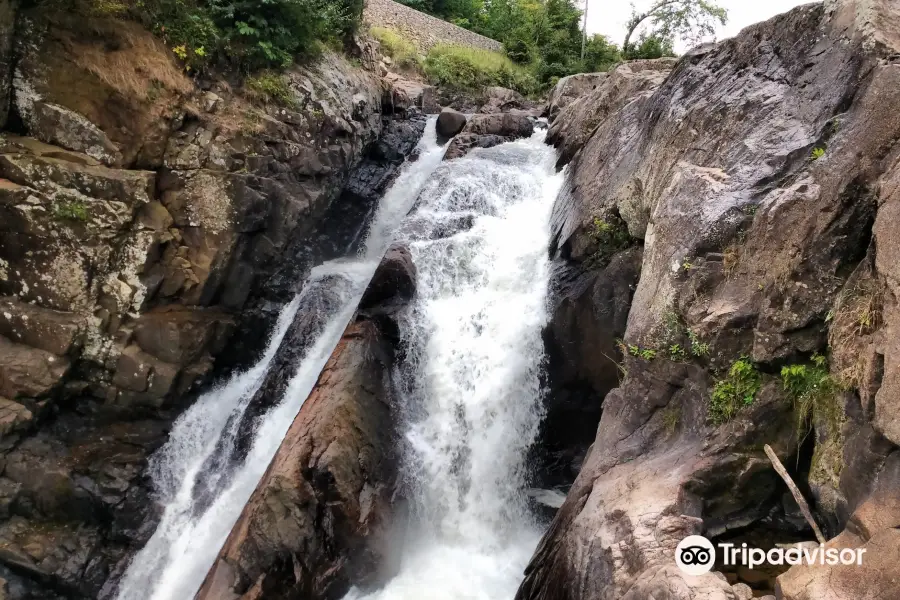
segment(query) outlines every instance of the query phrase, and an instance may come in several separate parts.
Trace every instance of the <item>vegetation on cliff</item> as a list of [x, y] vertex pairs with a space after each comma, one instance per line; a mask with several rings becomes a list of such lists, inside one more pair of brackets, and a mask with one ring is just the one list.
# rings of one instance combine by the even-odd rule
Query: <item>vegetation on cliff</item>
[[139, 0], [133, 4], [114, 0], [45, 0], [41, 4], [67, 11], [75, 11], [96, 17], [127, 19], [139, 22], [162, 38], [189, 70], [198, 70], [211, 65], [233, 68], [246, 72], [267, 68], [283, 68], [298, 58], [314, 55], [325, 45], [332, 44], [355, 31], [361, 20], [363, 0], [268, 0], [261, 2], [254, 0]]

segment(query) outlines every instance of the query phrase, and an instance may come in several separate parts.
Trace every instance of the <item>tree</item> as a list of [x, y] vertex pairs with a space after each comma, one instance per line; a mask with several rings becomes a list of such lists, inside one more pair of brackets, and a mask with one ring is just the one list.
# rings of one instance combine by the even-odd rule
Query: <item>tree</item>
[[629, 55], [631, 38], [640, 25], [648, 21], [651, 23], [651, 32], [649, 37], [655, 37], [661, 40], [671, 40], [676, 37], [692, 42], [697, 42], [704, 37], [714, 34], [716, 23], [724, 25], [727, 21], [727, 11], [710, 0], [653, 0], [651, 7], [644, 12], [638, 12], [633, 8], [632, 16], [628, 24], [628, 28], [622, 48], [625, 54]]
[[655, 34], [648, 35], [643, 32], [639, 37], [637, 43], [632, 43], [624, 57], [629, 60], [640, 59], [654, 59], [666, 56], [675, 56], [673, 39], [661, 37]]
[[609, 70], [621, 61], [621, 56], [618, 47], [603, 35], [595, 34], [586, 40], [584, 55], [581, 68], [586, 72], [604, 72]]

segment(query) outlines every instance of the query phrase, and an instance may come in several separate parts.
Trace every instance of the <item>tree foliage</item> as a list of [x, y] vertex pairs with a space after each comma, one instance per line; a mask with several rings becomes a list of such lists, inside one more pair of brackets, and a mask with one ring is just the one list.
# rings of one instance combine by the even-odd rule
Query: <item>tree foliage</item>
[[664, 40], [670, 42], [677, 38], [692, 43], [696, 43], [709, 36], [713, 35], [717, 24], [724, 25], [727, 21], [727, 11], [711, 0], [654, 0], [648, 10], [639, 12], [633, 8], [632, 15], [622, 47], [625, 54], [630, 55], [632, 51], [631, 39], [636, 31], [642, 24], [649, 23], [650, 29], [647, 39]]
[[[607, 71], [623, 59], [674, 57], [674, 39], [679, 38], [694, 38], [712, 33], [715, 22], [724, 22], [726, 12], [708, 0], [656, 0], [647, 12], [634, 14], [630, 23], [625, 52], [604, 36], [594, 34], [584, 41], [584, 52], [582, 56], [582, 13], [574, 0], [400, 0], [411, 6], [473, 30], [501, 42], [508, 57], [516, 63], [528, 67], [543, 86], [553, 85], [560, 77], [579, 72]], [[635, 36], [639, 27], [647, 24], [651, 27]]]
[[100, 17], [136, 20], [161, 37], [189, 70], [199, 70], [211, 64], [233, 67], [247, 72], [269, 68], [282, 68], [298, 58], [315, 54], [323, 43], [335, 42], [355, 30], [361, 20], [364, 0], [136, 0], [132, 3], [115, 0], [38, 0], [47, 7]]

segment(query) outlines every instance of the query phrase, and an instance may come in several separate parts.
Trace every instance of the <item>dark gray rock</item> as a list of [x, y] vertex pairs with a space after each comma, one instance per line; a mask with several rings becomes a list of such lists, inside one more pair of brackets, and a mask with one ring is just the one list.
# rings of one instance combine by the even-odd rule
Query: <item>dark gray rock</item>
[[407, 305], [415, 295], [417, 284], [416, 275], [417, 271], [409, 250], [405, 245], [397, 243], [392, 245], [387, 251], [371, 280], [359, 304], [359, 310], [364, 313], [371, 314], [381, 314], [392, 313]]
[[10, 105], [10, 86], [12, 78], [12, 55], [16, 17], [16, 12], [18, 0], [0, 0], [0, 131], [5, 127]]
[[444, 155], [444, 160], [450, 160], [462, 157], [469, 153], [473, 148], [490, 148], [511, 141], [508, 137], [497, 135], [480, 135], [472, 133], [460, 133], [451, 140]]
[[466, 115], [449, 108], [444, 108], [439, 115], [436, 123], [436, 127], [438, 138], [446, 139], [451, 138], [460, 132], [465, 127], [467, 120]]

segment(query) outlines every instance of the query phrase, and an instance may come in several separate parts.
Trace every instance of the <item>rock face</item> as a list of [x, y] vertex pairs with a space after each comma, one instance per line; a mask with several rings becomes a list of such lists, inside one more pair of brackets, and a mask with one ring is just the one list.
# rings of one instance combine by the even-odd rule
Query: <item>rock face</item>
[[498, 113], [485, 115], [475, 115], [470, 118], [461, 132], [452, 139], [443, 158], [449, 160], [464, 156], [472, 149], [477, 147], [488, 148], [510, 141], [531, 136], [534, 130], [534, 122], [528, 115], [520, 113]]
[[12, 76], [12, 54], [14, 26], [16, 17], [17, 0], [0, 0], [0, 129], [5, 128], [10, 102], [10, 87]]
[[[10, 598], [95, 597], [112, 569], [151, 534], [156, 508], [143, 473], [148, 455], [163, 442], [169, 425], [211, 377], [214, 361], [239, 367], [253, 360], [282, 301], [291, 297], [318, 255], [342, 255], [358, 236], [378, 194], [416, 144], [425, 120], [397, 121], [382, 113], [383, 82], [329, 51], [311, 66], [290, 68], [284, 78], [294, 97], [288, 107], [254, 101], [222, 82], [204, 81], [202, 90], [187, 78], [164, 44], [133, 23], [49, 13], [46, 7], [21, 8], [12, 29], [13, 3], [0, 1], [0, 104], [10, 88], [13, 132], [0, 132], [0, 437], [0, 513], [0, 577], [8, 581]], [[341, 189], [350, 181], [365, 181], [369, 202]], [[350, 174], [366, 154], [385, 168]], [[245, 344], [229, 343], [237, 331], [256, 330]], [[11, 88], [6, 87], [9, 64], [15, 65]]]
[[459, 112], [449, 108], [445, 108], [441, 112], [436, 122], [437, 134], [439, 138], [451, 138], [460, 132], [465, 127], [467, 120], [465, 115]]
[[[673, 65], [664, 61], [627, 64], [593, 81], [587, 94], [568, 101], [556, 94], [557, 115], [548, 135], [569, 165], [569, 180], [554, 209], [554, 254], [570, 268], [597, 272], [643, 244], [642, 263], [624, 334], [621, 383], [605, 397], [594, 443], [566, 500], [533, 557], [517, 598], [551, 600], [733, 598], [747, 595], [742, 583], [772, 594], [757, 581], [725, 579], [720, 572], [689, 579], [673, 565], [674, 546], [687, 534], [740, 537], [764, 527], [810, 539], [760, 447], [770, 443], [811, 497], [818, 521], [837, 545], [883, 547], [887, 560], [874, 560], [866, 572], [793, 568], [778, 579], [785, 598], [892, 598], [899, 575], [892, 535], [896, 509], [884, 499], [900, 495], [893, 469], [898, 443], [897, 381], [896, 238], [900, 145], [900, 65], [900, 28], [894, 4], [886, 0], [843, 0], [805, 6], [743, 31], [737, 38], [690, 52]], [[741, 371], [757, 393], [729, 419], [718, 412], [732, 382]], [[585, 329], [563, 335], [583, 348], [603, 343], [604, 335]], [[621, 311], [612, 299], [591, 309], [596, 324]], [[793, 412], [799, 397], [816, 397], [807, 420]], [[564, 331], [572, 312], [557, 311], [550, 331]], [[815, 378], [797, 388], [786, 385], [792, 372]]]
[[618, 340], [624, 336], [632, 297], [639, 278], [642, 254], [639, 246], [616, 255], [606, 267], [584, 270], [573, 266], [563, 267], [556, 273], [553, 296], [557, 303], [543, 337], [548, 360], [546, 369], [548, 378], [547, 415], [543, 421], [538, 452], [550, 467], [543, 485], [551, 486], [573, 481], [594, 438], [604, 396], [618, 384], [620, 375]]
[[[222, 598], [341, 598], [352, 585], [367, 587], [388, 578], [399, 539], [391, 538], [403, 529], [396, 526], [402, 514], [396, 512], [394, 486], [397, 475], [392, 407], [393, 388], [390, 376], [394, 351], [385, 321], [376, 322], [361, 316], [348, 327], [286, 436], [276, 456], [244, 510], [198, 594], [196, 600], [218, 600]], [[391, 247], [375, 274], [359, 308], [370, 314], [385, 315], [408, 302], [415, 288], [415, 272], [407, 248]]]

